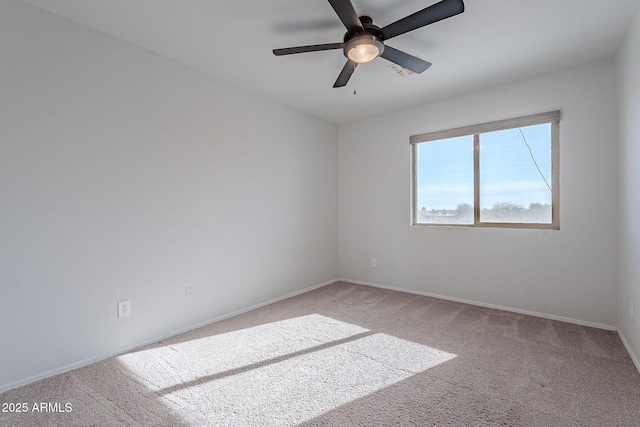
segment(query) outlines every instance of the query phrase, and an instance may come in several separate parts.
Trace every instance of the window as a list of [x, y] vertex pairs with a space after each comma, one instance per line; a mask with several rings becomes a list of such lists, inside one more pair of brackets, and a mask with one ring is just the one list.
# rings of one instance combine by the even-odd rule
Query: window
[[559, 228], [559, 149], [558, 144], [560, 111], [546, 113], [443, 131], [411, 136], [413, 166], [412, 170], [413, 180], [412, 197], [413, 225], [444, 225], [537, 228]]

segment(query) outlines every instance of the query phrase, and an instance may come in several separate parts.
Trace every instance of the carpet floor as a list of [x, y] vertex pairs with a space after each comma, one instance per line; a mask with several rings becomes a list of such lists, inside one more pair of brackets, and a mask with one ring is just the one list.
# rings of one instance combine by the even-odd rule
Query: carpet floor
[[[2, 405], [14, 404], [13, 411], [0, 412], [0, 426], [454, 426], [640, 426], [640, 376], [616, 333], [583, 326], [382, 289], [339, 282], [118, 356], [0, 394]], [[25, 404], [23, 412], [15, 412], [16, 404]]]

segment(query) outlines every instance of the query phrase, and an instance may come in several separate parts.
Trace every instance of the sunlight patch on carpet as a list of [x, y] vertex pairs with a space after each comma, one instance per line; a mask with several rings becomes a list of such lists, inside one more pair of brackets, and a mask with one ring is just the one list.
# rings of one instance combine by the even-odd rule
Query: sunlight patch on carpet
[[394, 384], [456, 357], [456, 355], [382, 333], [374, 333], [364, 328], [315, 314], [179, 343], [155, 347], [118, 357], [122, 365], [174, 412], [189, 415], [185, 421], [191, 424], [230, 425], [293, 425], [310, 420], [333, 409]]
[[216, 334], [184, 341], [171, 339], [153, 345], [146, 349], [122, 355], [116, 358], [126, 367], [145, 385], [151, 390], [157, 391], [197, 380], [206, 376], [218, 375], [264, 362], [268, 360], [293, 354], [370, 331], [367, 329], [317, 314], [311, 314], [224, 333]]

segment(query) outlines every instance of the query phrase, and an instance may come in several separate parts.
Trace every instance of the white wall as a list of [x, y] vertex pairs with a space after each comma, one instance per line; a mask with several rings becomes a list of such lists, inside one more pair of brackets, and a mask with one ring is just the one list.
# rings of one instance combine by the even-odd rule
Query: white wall
[[[124, 42], [14, 0], [2, 0], [0, 8], [0, 391], [184, 328], [332, 280], [338, 277], [337, 128]], [[133, 316], [119, 320], [116, 315], [116, 301], [130, 298]], [[185, 287], [195, 286], [194, 300], [186, 303]]]
[[[341, 126], [339, 130], [340, 216], [340, 276], [345, 279], [538, 313], [613, 328], [616, 324], [616, 202], [615, 93], [613, 62], [607, 61], [488, 89]], [[541, 230], [478, 228], [419, 228], [410, 226], [410, 135], [555, 110], [562, 110], [560, 129], [561, 230]], [[377, 268], [370, 268], [371, 257], [377, 258]]]
[[[619, 228], [620, 236], [620, 265], [618, 300], [618, 328], [629, 349], [633, 354], [636, 365], [640, 371], [640, 225], [638, 218], [640, 211], [640, 170], [637, 163], [640, 158], [640, 11], [639, 8], [616, 58], [618, 113], [620, 204]], [[629, 309], [630, 300], [635, 303], [634, 321], [630, 320]]]

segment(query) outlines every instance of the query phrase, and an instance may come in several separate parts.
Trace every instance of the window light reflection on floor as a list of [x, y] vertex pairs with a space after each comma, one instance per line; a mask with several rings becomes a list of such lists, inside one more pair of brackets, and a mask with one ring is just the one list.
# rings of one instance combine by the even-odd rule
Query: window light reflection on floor
[[209, 424], [254, 425], [262, 420], [277, 420], [278, 425], [294, 425], [311, 419], [347, 403], [387, 387], [456, 357], [456, 355], [382, 333], [374, 333], [364, 328], [317, 314], [313, 314], [173, 344], [155, 346], [146, 350], [122, 355], [118, 359], [137, 379], [154, 393], [171, 409], [189, 417]]

